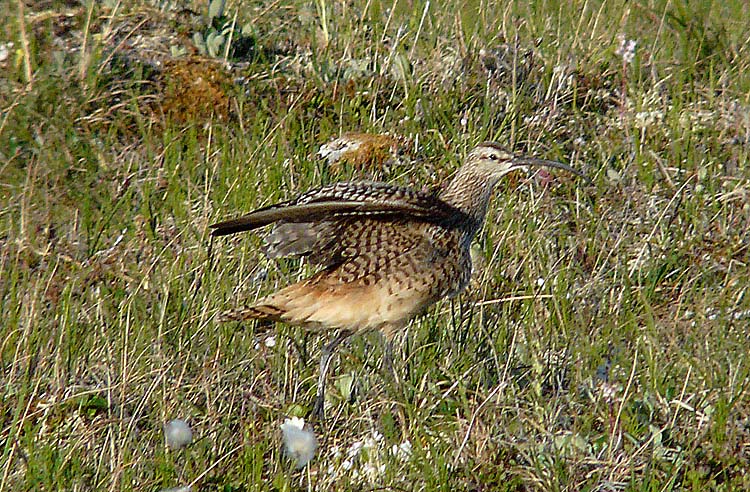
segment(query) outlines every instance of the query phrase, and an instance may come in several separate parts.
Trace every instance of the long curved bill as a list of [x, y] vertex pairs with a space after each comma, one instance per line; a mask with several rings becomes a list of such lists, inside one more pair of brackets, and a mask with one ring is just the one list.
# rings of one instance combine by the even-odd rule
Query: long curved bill
[[545, 167], [561, 169], [576, 175], [584, 179], [589, 184], [593, 184], [590, 178], [581, 172], [569, 166], [556, 161], [526, 157], [513, 157], [513, 167]]

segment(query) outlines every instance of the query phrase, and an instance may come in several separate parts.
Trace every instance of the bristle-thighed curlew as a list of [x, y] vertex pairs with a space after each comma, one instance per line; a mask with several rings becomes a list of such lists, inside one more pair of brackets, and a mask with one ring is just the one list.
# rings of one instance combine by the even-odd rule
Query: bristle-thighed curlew
[[375, 182], [347, 182], [334, 184], [310, 191], [292, 200], [257, 210], [241, 217], [212, 225], [212, 236], [219, 236], [250, 230], [274, 223], [275, 227], [266, 239], [267, 253], [270, 258], [289, 256], [306, 256], [310, 263], [321, 269], [313, 276], [268, 295], [251, 306], [232, 312], [230, 318], [271, 320], [318, 329], [335, 331], [335, 335], [322, 351], [317, 395], [312, 414], [322, 419], [326, 375], [331, 356], [338, 344], [351, 334], [369, 330], [380, 330], [389, 339], [412, 319], [440, 299], [453, 297], [465, 288], [471, 277], [470, 243], [483, 225], [494, 186], [506, 174], [516, 169], [532, 166], [544, 166], [562, 169], [583, 176], [580, 172], [558, 162], [513, 155], [494, 142], [485, 142], [473, 149], [448, 185], [436, 195], [412, 189]]

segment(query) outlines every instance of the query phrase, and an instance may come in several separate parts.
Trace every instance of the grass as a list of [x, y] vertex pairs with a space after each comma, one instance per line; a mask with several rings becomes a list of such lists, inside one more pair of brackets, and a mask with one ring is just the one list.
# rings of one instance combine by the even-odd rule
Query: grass
[[[730, 490], [750, 489], [749, 360], [750, 286], [750, 58], [744, 2], [642, 1], [488, 3], [484, 2], [229, 2], [227, 16], [252, 25], [256, 43], [247, 58], [226, 63], [172, 55], [171, 46], [192, 50], [191, 35], [203, 25], [189, 4], [13, 2], [2, 17], [0, 100], [0, 368], [0, 490], [156, 490], [190, 485], [193, 490]], [[565, 162], [589, 174], [593, 186], [564, 175], [507, 178], [498, 190], [484, 231], [475, 245], [478, 267], [472, 286], [461, 298], [439, 304], [398, 339], [394, 365], [401, 379], [393, 386], [379, 368], [383, 349], [377, 333], [351, 339], [334, 363], [327, 422], [315, 429], [321, 447], [308, 467], [296, 471], [283, 454], [279, 427], [287, 415], [304, 415], [314, 397], [318, 350], [325, 336], [291, 328], [218, 323], [217, 315], [309, 273], [297, 260], [268, 261], [255, 235], [210, 242], [207, 224], [336, 180], [367, 177], [436, 188], [456, 169], [469, 147], [490, 138], [518, 151]], [[341, 133], [389, 131], [405, 141], [403, 156], [387, 169], [344, 164], [332, 169], [315, 155], [320, 145]], [[177, 452], [164, 445], [163, 424], [176, 417], [187, 420], [196, 439]], [[619, 37], [638, 40], [632, 64], [618, 55]]]

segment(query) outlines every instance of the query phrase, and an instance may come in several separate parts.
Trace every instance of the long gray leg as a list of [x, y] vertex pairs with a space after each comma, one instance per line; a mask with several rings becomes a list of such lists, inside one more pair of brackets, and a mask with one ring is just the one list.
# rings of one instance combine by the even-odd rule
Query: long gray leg
[[383, 354], [382, 369], [384, 372], [384, 376], [386, 379], [391, 378], [393, 382], [398, 381], [398, 376], [394, 367], [393, 352], [394, 349], [392, 340], [384, 337], [384, 347]]
[[393, 358], [394, 348], [393, 343], [395, 334], [404, 332], [406, 324], [388, 325], [386, 329], [382, 330], [384, 347], [383, 354], [383, 358], [381, 366], [381, 370], [386, 381], [394, 384], [398, 387], [400, 381], [394, 365], [394, 356]]
[[[383, 359], [381, 367], [381, 373], [388, 391], [396, 400], [390, 403], [390, 411], [394, 413], [400, 422], [407, 422], [404, 410], [404, 406], [395, 402], [406, 400], [405, 383], [399, 376], [394, 365], [394, 352], [393, 337], [385, 335], [383, 340], [384, 344]], [[394, 328], [394, 332], [403, 331], [404, 325]]]
[[327, 373], [331, 362], [331, 358], [339, 344], [353, 333], [348, 330], [341, 330], [322, 348], [319, 369], [319, 374], [317, 392], [310, 418], [320, 421], [324, 420], [325, 386]]

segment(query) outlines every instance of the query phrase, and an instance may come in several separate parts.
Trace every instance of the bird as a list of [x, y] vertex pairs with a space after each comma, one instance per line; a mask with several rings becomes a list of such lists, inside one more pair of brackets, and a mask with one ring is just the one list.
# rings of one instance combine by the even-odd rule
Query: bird
[[482, 142], [468, 153], [463, 164], [443, 189], [435, 193], [381, 182], [355, 181], [335, 183], [306, 192], [291, 200], [261, 208], [236, 218], [211, 225], [211, 236], [218, 237], [275, 224], [265, 239], [265, 254], [272, 259], [290, 256], [304, 257], [318, 269], [312, 276], [267, 295], [251, 305], [229, 312], [225, 318], [239, 321], [252, 319], [285, 323], [334, 334], [321, 351], [316, 397], [310, 413], [311, 418], [323, 420], [325, 382], [332, 355], [339, 344], [353, 334], [378, 330], [384, 335], [388, 346], [395, 335], [405, 329], [409, 322], [440, 300], [455, 297], [467, 287], [472, 275], [471, 243], [483, 226], [493, 191], [500, 179], [514, 170], [536, 167], [558, 168], [587, 179], [582, 172], [559, 162], [514, 154], [495, 142]]

